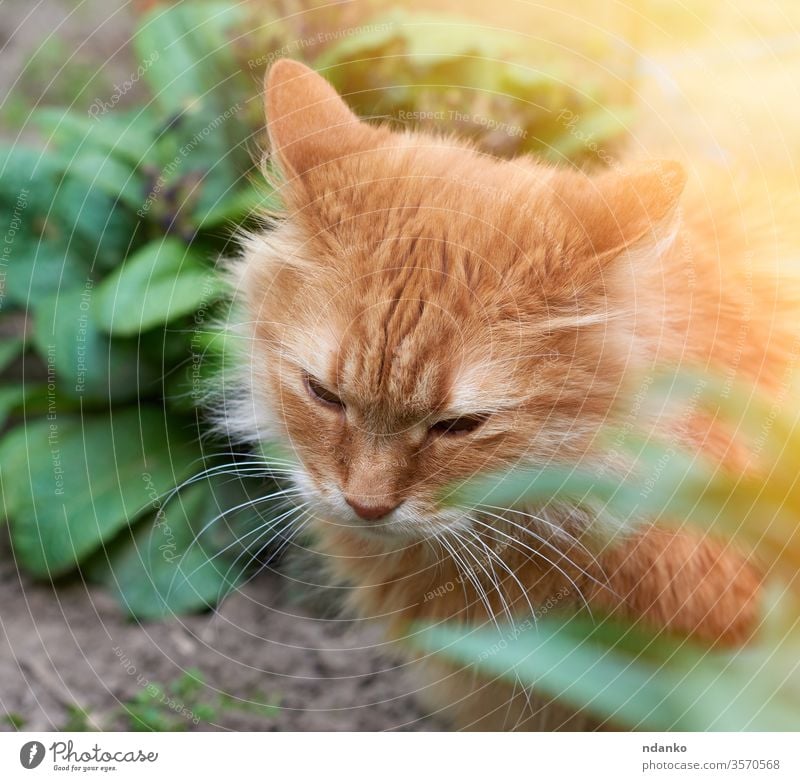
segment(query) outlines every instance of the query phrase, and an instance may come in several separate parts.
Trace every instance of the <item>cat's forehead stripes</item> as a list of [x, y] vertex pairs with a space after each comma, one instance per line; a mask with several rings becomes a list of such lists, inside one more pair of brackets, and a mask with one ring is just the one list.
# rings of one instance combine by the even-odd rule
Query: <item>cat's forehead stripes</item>
[[335, 369], [338, 384], [361, 402], [365, 412], [371, 409], [399, 420], [426, 415], [440, 407], [447, 395], [450, 373], [447, 333], [433, 312], [428, 312], [429, 304], [421, 299], [400, 298], [386, 300], [361, 311], [341, 336]]

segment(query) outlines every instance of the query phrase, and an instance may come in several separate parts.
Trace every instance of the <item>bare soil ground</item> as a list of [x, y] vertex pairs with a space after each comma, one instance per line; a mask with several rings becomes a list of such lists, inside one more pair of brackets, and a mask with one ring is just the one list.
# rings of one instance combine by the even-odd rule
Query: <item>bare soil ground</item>
[[[414, 698], [415, 683], [410, 671], [383, 646], [377, 628], [357, 622], [314, 616], [291, 599], [279, 573], [265, 573], [228, 598], [216, 612], [147, 624], [134, 623], [124, 617], [118, 604], [106, 593], [78, 581], [51, 587], [21, 579], [5, 539], [0, 554], [0, 713], [20, 716], [25, 730], [57, 730], [68, 726], [71, 711], [87, 710], [86, 726], [101, 729], [132, 728], [121, 704], [135, 702], [150, 684], [161, 684], [168, 689], [152, 703], [180, 729], [273, 730], [431, 730], [443, 726], [423, 714]], [[169, 692], [169, 687], [193, 667], [203, 674], [204, 686], [189, 698]], [[279, 705], [266, 714], [263, 703]], [[13, 729], [7, 719], [0, 729]]]

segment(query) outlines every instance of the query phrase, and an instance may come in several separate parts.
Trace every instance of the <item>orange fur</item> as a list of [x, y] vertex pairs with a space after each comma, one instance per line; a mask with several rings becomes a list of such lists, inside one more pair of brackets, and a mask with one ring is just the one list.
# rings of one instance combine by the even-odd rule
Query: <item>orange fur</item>
[[[525, 160], [492, 160], [459, 141], [360, 123], [322, 77], [287, 59], [272, 66], [267, 83], [267, 110], [274, 155], [283, 173], [284, 219], [269, 232], [249, 239], [237, 276], [246, 309], [248, 383], [266, 431], [291, 443], [299, 458], [296, 481], [317, 509], [316, 535], [334, 576], [353, 585], [351, 603], [362, 616], [380, 617], [399, 638], [413, 619], [443, 618], [479, 621], [509, 611], [522, 616], [557, 593], [569, 593], [562, 607], [586, 600], [594, 606], [712, 642], [742, 643], [755, 627], [760, 576], [739, 553], [692, 530], [666, 531], [650, 527], [607, 548], [583, 546], [595, 520], [574, 507], [551, 507], [524, 521], [540, 538], [522, 535], [510, 516], [491, 519], [491, 529], [437, 505], [437, 491], [477, 472], [517, 464], [573, 463], [594, 457], [592, 443], [634, 377], [663, 364], [705, 366], [777, 393], [796, 352], [796, 332], [787, 313], [796, 311], [797, 290], [775, 270], [782, 253], [771, 232], [747, 223], [723, 184], [712, 194], [687, 179], [678, 163], [643, 163], [593, 176]], [[455, 689], [472, 694], [452, 711], [460, 724], [490, 728], [508, 723], [491, 717], [505, 696], [461, 676]], [[678, 432], [683, 440], [730, 464], [741, 462], [740, 446], [697, 415]], [[471, 569], [470, 577], [438, 543], [450, 533], [479, 536], [505, 566], [455, 547]], [[432, 423], [466, 413], [488, 416], [479, 428], [463, 436], [430, 434]], [[315, 401], [303, 382], [308, 373], [341, 399], [347, 410]], [[380, 520], [363, 521], [346, 501], [397, 508]], [[515, 705], [514, 726], [542, 723]], [[559, 717], [547, 725], [575, 724]], [[490, 566], [498, 587], [489, 589]]]

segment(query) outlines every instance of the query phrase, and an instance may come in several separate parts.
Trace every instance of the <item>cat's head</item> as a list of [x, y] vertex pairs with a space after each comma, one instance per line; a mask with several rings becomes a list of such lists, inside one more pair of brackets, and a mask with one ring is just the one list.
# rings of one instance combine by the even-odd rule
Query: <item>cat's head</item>
[[632, 265], [657, 262], [670, 243], [684, 173], [675, 163], [648, 164], [625, 173], [608, 171], [592, 177], [523, 159], [499, 162], [458, 141], [361, 122], [323, 78], [296, 62], [282, 60], [271, 68], [266, 85], [266, 106], [273, 158], [282, 173], [283, 218], [273, 229], [250, 238], [238, 270], [239, 293], [248, 325], [246, 358], [251, 404], [269, 434], [289, 442], [300, 462], [294, 477], [305, 495], [330, 522], [358, 527], [368, 534], [424, 535], [463, 521], [456, 511], [439, 509], [441, 490], [480, 471], [578, 458], [605, 417], [636, 344], [625, 321], [635, 291], [630, 282]]

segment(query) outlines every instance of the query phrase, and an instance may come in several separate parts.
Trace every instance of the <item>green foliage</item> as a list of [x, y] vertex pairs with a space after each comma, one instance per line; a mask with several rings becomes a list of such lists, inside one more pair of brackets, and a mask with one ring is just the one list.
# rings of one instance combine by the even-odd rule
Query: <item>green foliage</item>
[[13, 729], [19, 731], [23, 730], [27, 722], [27, 720], [20, 714], [12, 712], [4, 715], [2, 720]]
[[[191, 727], [219, 724], [226, 712], [235, 711], [253, 714], [266, 720], [273, 719], [279, 710], [278, 700], [274, 696], [268, 697], [257, 691], [248, 699], [238, 699], [224, 693], [218, 693], [209, 687], [202, 671], [196, 668], [189, 668], [167, 685], [142, 678], [140, 688], [133, 697], [121, 703], [120, 707], [99, 717], [80, 705], [68, 705], [66, 718], [58, 731], [81, 732], [120, 729], [141, 732], [168, 732], [185, 731]], [[14, 729], [23, 729], [26, 722], [19, 714], [8, 714], [4, 720]]]
[[126, 729], [134, 731], [184, 731], [191, 724], [213, 724], [221, 719], [225, 711], [236, 710], [254, 713], [266, 719], [273, 718], [279, 710], [277, 704], [261, 698], [252, 700], [237, 700], [228, 695], [209, 692], [202, 671], [191, 667], [167, 687], [150, 682], [131, 700], [123, 704], [121, 711]]
[[[610, 430], [604, 440], [608, 453], [627, 453], [629, 468], [626, 473], [564, 466], [480, 476], [447, 492], [446, 503], [480, 509], [481, 504], [526, 508], [562, 501], [583, 504], [603, 516], [619, 519], [618, 529], [630, 530], [643, 520], [657, 518], [661, 524], [694, 524], [751, 551], [769, 567], [763, 617], [755, 641], [740, 650], [724, 651], [599, 616], [546, 616], [524, 625], [496, 628], [443, 625], [422, 627], [413, 641], [429, 652], [437, 652], [463, 665], [528, 686], [614, 725], [653, 730], [799, 730], [800, 672], [799, 597], [795, 589], [799, 558], [800, 497], [797, 486], [796, 454], [800, 448], [800, 418], [790, 403], [767, 400], [754, 391], [708, 375], [683, 372], [656, 377], [643, 404], [657, 410], [702, 411], [749, 441], [751, 452], [760, 454], [759, 469], [735, 474], [671, 443], [637, 434], [635, 428]], [[796, 385], [785, 392], [784, 399], [796, 399]]]
[[60, 728], [60, 731], [69, 732], [89, 732], [95, 729], [91, 723], [89, 711], [81, 706], [73, 705], [67, 706], [67, 717], [64, 723]]
[[[530, 34], [515, 34], [478, 23], [464, 17], [413, 13], [398, 8], [388, 15], [374, 20], [364, 31], [348, 37], [328, 48], [314, 64], [344, 93], [360, 115], [386, 118], [396, 124], [417, 126], [474, 138], [486, 151], [505, 156], [531, 152], [560, 161], [567, 160], [603, 164], [632, 119], [631, 97], [597, 81], [593, 73], [579, 71], [577, 57], [557, 56], [543, 41]], [[600, 45], [593, 54], [594, 63], [613, 60], [613, 50]]]
[[[224, 285], [214, 263], [227, 246], [230, 229], [246, 221], [271, 193], [252, 184], [249, 140], [262, 123], [249, 72], [243, 72], [231, 51], [243, 15], [231, 4], [195, 3], [157, 9], [141, 20], [132, 45], [139, 60], [137, 95], [148, 99], [143, 108], [124, 108], [105, 86], [95, 84], [97, 98], [86, 112], [49, 107], [33, 110], [28, 122], [42, 134], [41, 146], [0, 145], [0, 204], [11, 219], [3, 246], [0, 327], [11, 336], [0, 344], [0, 370], [8, 370], [0, 391], [0, 420], [13, 424], [0, 441], [0, 489], [17, 561], [31, 576], [56, 578], [81, 568], [114, 591], [129, 614], [146, 620], [211, 607], [241, 578], [263, 542], [251, 549], [234, 541], [266, 521], [251, 509], [228, 512], [276, 489], [275, 483], [258, 475], [231, 484], [208, 479], [176, 494], [174, 489], [230, 449], [224, 441], [201, 446], [208, 439], [195, 411], [209, 378], [223, 363], [226, 342], [214, 339], [210, 324], [225, 313]], [[215, 528], [200, 534], [201, 526], [217, 517]]]

